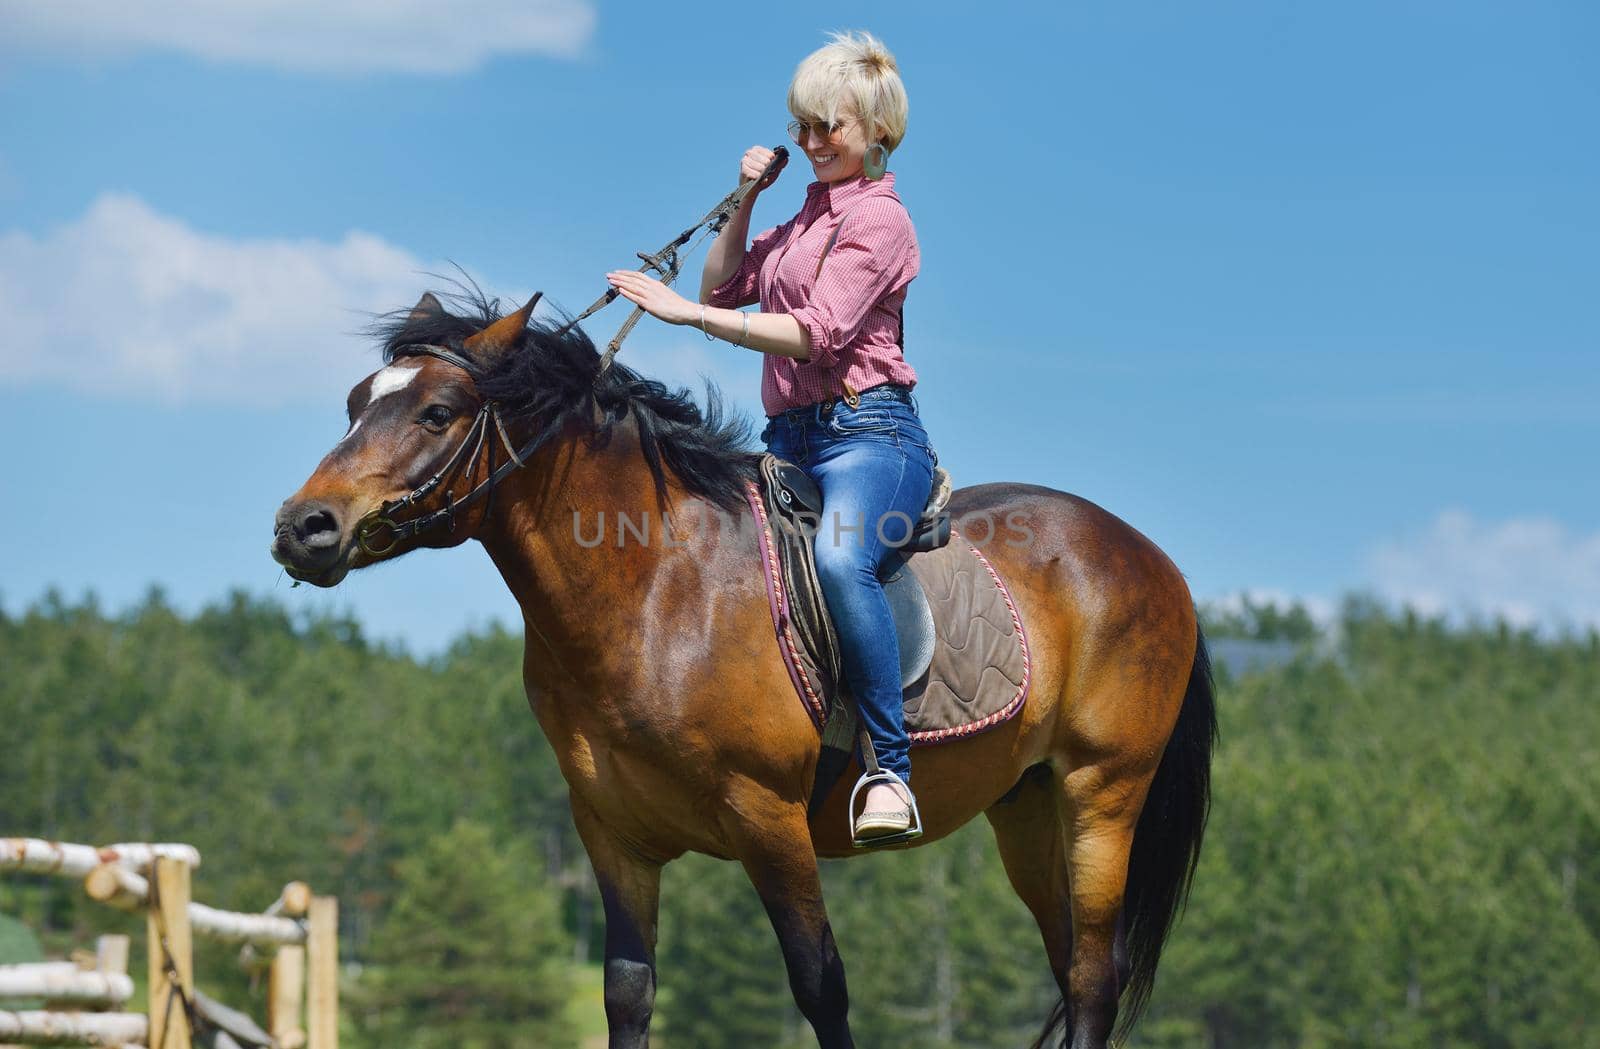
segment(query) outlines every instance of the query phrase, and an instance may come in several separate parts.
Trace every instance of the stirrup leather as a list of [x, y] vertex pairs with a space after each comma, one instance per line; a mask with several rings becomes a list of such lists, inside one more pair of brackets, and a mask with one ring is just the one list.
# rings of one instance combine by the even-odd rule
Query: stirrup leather
[[[919, 810], [914, 793], [897, 775], [886, 770], [879, 769], [862, 775], [851, 792], [847, 814], [849, 830], [853, 846], [857, 848], [869, 848], [906, 842], [919, 837], [924, 833]], [[888, 834], [862, 838], [856, 837], [856, 808], [857, 800], [863, 789], [880, 782], [898, 786], [905, 790], [910, 814], [910, 826], [905, 830]]]

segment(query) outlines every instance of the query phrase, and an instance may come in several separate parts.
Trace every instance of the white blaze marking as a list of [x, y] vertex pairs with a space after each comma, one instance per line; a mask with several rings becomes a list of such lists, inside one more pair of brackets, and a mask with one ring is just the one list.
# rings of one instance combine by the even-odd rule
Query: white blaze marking
[[374, 376], [371, 382], [368, 403], [363, 407], [362, 415], [353, 422], [349, 430], [339, 443], [342, 444], [351, 439], [361, 425], [365, 413], [378, 399], [403, 389], [413, 381], [421, 369], [421, 364], [416, 362], [408, 362], [404, 364], [392, 364], [383, 369]]
[[403, 389], [413, 381], [421, 368], [420, 363], [409, 363], [404, 365], [394, 364], [387, 366], [373, 378], [369, 397], [368, 406], [385, 396]]

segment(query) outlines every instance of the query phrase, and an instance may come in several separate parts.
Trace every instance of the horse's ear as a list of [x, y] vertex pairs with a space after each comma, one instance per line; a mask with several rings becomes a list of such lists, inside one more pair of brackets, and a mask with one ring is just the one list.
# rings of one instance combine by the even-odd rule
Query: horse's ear
[[463, 346], [475, 356], [488, 357], [497, 356], [514, 346], [523, 333], [536, 306], [542, 296], [542, 292], [536, 292], [526, 305], [516, 312], [503, 318], [464, 340]]
[[408, 319], [408, 324], [413, 324], [443, 314], [444, 310], [442, 303], [432, 292], [425, 292], [410, 312]]

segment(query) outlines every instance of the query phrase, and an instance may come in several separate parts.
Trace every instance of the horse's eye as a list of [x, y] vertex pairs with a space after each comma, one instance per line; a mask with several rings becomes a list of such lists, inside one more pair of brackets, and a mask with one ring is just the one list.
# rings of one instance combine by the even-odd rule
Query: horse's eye
[[424, 410], [420, 417], [420, 421], [429, 427], [441, 428], [450, 422], [455, 416], [454, 410], [444, 405], [436, 404], [430, 406]]

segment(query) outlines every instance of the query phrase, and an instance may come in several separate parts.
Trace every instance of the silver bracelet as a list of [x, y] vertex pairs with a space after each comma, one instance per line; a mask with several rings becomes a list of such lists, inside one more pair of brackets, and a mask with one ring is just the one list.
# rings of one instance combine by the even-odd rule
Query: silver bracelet
[[749, 328], [748, 313], [741, 311], [742, 325], [742, 332], [740, 338], [734, 345], [741, 347], [744, 346], [749, 333]]
[[715, 337], [707, 330], [706, 325], [705, 316], [706, 304], [702, 304], [700, 308], [700, 321], [699, 325], [707, 341], [715, 341]]

